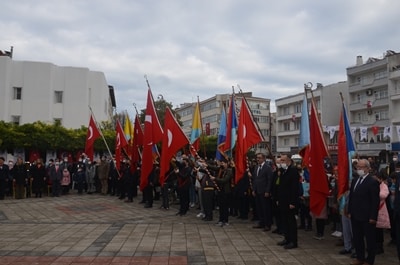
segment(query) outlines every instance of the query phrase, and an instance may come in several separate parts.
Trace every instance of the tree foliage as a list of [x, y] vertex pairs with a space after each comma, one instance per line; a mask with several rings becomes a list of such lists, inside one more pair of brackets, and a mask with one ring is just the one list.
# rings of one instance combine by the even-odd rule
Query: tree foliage
[[[31, 150], [39, 151], [40, 153], [44, 153], [48, 150], [59, 150], [75, 152], [84, 150], [87, 131], [87, 127], [83, 126], [78, 129], [67, 129], [59, 124], [47, 124], [42, 122], [38, 122], [20, 125], [16, 125], [12, 123], [7, 123], [3, 121], [0, 121], [0, 150], [12, 153], [17, 148], [22, 148], [29, 152]], [[115, 150], [115, 132], [114, 128], [110, 129], [110, 125], [106, 122], [101, 124], [103, 134], [108, 146], [111, 150]], [[94, 146], [95, 150], [101, 153], [108, 153], [107, 148], [102, 138], [98, 138], [95, 142]]]
[[[165, 114], [167, 107], [169, 107], [171, 111], [180, 125], [182, 125], [182, 123], [180, 120], [180, 116], [173, 110], [173, 106], [171, 102], [167, 102], [160, 94], [156, 101], [154, 101], [154, 103], [155, 109], [161, 125], [162, 127], [164, 126]], [[146, 110], [147, 109], [141, 109], [139, 117], [142, 124], [143, 124], [145, 120]]]

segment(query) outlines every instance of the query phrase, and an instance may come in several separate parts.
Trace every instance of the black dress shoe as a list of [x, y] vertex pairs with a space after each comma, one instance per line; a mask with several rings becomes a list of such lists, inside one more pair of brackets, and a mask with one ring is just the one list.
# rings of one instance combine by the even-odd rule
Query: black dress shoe
[[277, 229], [275, 229], [271, 232], [274, 233], [278, 233], [280, 231]]
[[152, 208], [152, 205], [147, 204], [143, 207], [146, 208]]
[[284, 239], [284, 240], [281, 241], [277, 243], [277, 245], [282, 246], [284, 246], [288, 244], [289, 242], [288, 241]]
[[284, 249], [292, 249], [297, 248], [297, 244], [291, 243], [290, 243], [286, 245], [285, 244]]
[[252, 227], [255, 229], [261, 229], [266, 227], [260, 225], [256, 225]]
[[353, 252], [350, 250], [343, 249], [338, 253], [342, 255], [350, 254]]
[[266, 226], [263, 230], [263, 231], [267, 232], [271, 230], [271, 228]]

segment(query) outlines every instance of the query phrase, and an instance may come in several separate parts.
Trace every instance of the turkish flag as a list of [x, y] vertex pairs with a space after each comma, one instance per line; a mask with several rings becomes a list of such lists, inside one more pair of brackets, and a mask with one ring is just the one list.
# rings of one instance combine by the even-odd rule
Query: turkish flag
[[379, 127], [377, 126], [372, 126], [371, 128], [374, 135], [377, 135], [379, 131]]
[[243, 97], [242, 100], [240, 114], [239, 119], [237, 139], [236, 148], [235, 162], [236, 170], [235, 177], [235, 181], [237, 184], [243, 176], [247, 167], [246, 162], [246, 156], [249, 148], [254, 145], [262, 141], [263, 137], [259, 131], [257, 126], [255, 123], [246, 101]]
[[132, 154], [131, 161], [132, 161], [131, 166], [131, 173], [135, 172], [141, 155], [140, 151], [142, 146], [143, 146], [143, 132], [138, 115], [136, 115], [134, 123], [134, 132], [132, 149], [131, 154]]
[[88, 128], [86, 140], [85, 149], [85, 153], [93, 162], [94, 150], [94, 141], [100, 137], [100, 132], [94, 120], [93, 115], [91, 115]]
[[165, 176], [169, 169], [170, 165], [170, 161], [177, 151], [181, 148], [190, 143], [187, 137], [180, 126], [177, 122], [170, 109], [167, 107], [165, 115], [164, 126], [164, 133], [162, 141], [161, 166], [160, 164], [160, 185], [163, 186], [165, 178]]
[[153, 145], [162, 140], [163, 132], [155, 110], [153, 96], [149, 87], [148, 92], [146, 110], [144, 130], [143, 144], [142, 165], [141, 169], [140, 186], [141, 192], [147, 186], [148, 182], [148, 178], [152, 170], [153, 166]]
[[310, 174], [310, 210], [315, 216], [319, 216], [324, 207], [325, 207], [327, 198], [329, 194], [328, 181], [327, 176], [325, 172], [324, 162], [324, 158], [328, 156], [328, 150], [324, 139], [321, 125], [316, 107], [313, 98], [311, 101], [310, 130], [310, 139], [309, 162], [308, 166]]
[[126, 140], [124, 132], [121, 125], [119, 121], [117, 119], [116, 130], [116, 138], [115, 149], [116, 167], [118, 171], [120, 169], [121, 155], [121, 149], [128, 145], [128, 141]]

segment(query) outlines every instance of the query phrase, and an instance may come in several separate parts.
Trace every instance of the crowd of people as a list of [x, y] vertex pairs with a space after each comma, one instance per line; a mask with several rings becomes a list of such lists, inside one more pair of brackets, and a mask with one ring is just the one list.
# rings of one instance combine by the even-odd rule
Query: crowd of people
[[[298, 248], [298, 229], [312, 231], [315, 223], [315, 240], [323, 240], [327, 224], [332, 225], [332, 236], [339, 237], [338, 245], [344, 245], [339, 254], [350, 255], [353, 259], [352, 264], [374, 264], [375, 256], [384, 252], [384, 235], [386, 230], [390, 230], [390, 243], [397, 244], [400, 261], [400, 172], [400, 163], [395, 155], [390, 164], [385, 168], [379, 169], [371, 158], [354, 160], [352, 176], [348, 191], [338, 199], [338, 166], [332, 166], [326, 173], [330, 193], [326, 200], [326, 204], [321, 213], [317, 215], [310, 213], [309, 176], [307, 170], [291, 159], [290, 155], [282, 155], [276, 158], [272, 158], [261, 152], [256, 154], [255, 159], [248, 159], [246, 172], [235, 184], [235, 166], [233, 161], [224, 157], [217, 161], [184, 155], [171, 161], [171, 166], [164, 179], [164, 185], [160, 185], [160, 168], [157, 160], [153, 164], [153, 169], [143, 188], [141, 202], [145, 208], [152, 208], [154, 200], [161, 200], [161, 209], [169, 210], [171, 203], [179, 203], [179, 210], [175, 215], [184, 216], [192, 207], [199, 210], [197, 217], [206, 222], [215, 222], [219, 227], [228, 226], [230, 217], [254, 222], [253, 228], [283, 235], [283, 240], [277, 243], [285, 249]], [[69, 163], [67, 159], [51, 159], [45, 164], [41, 158], [31, 163], [25, 163], [21, 157], [6, 164], [4, 158], [0, 156], [0, 201], [8, 195], [18, 199], [33, 197], [40, 198], [43, 194], [56, 197], [67, 194], [72, 190], [76, 190], [78, 194], [89, 193], [96, 193], [115, 196], [128, 203], [138, 196], [138, 189], [140, 182], [140, 165], [131, 166], [128, 160], [121, 161], [117, 171], [116, 161], [103, 156], [97, 161], [92, 161], [83, 155], [74, 163]], [[218, 209], [218, 216], [214, 216], [214, 211]]]

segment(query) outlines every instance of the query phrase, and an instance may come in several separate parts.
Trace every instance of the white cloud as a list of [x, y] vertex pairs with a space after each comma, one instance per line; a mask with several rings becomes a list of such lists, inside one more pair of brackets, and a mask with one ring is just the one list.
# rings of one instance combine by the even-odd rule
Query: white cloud
[[92, 70], [104, 72], [108, 82], [115, 88], [118, 111], [133, 111], [133, 101], [140, 110], [145, 106], [147, 85], [143, 76], [147, 73], [154, 95], [160, 94], [175, 106], [185, 102], [205, 99], [217, 93], [230, 93], [232, 85], [239, 84], [244, 91], [253, 91], [254, 95], [274, 99], [303, 91], [303, 83], [310, 82], [328, 84], [346, 80], [346, 67], [354, 65], [356, 56], [379, 57], [388, 49], [399, 51], [398, 13], [400, 2], [385, 0], [324, 1], [302, 0], [297, 1], [285, 0], [275, 2], [256, 0], [187, 1], [177, 0], [166, 1], [92, 0], [83, 1], [75, 0], [53, 1], [47, 0], [4, 1], [0, 10], [0, 27], [4, 29], [0, 38], [0, 50], [14, 46], [14, 60], [48, 61], [57, 65], [87, 67]]

